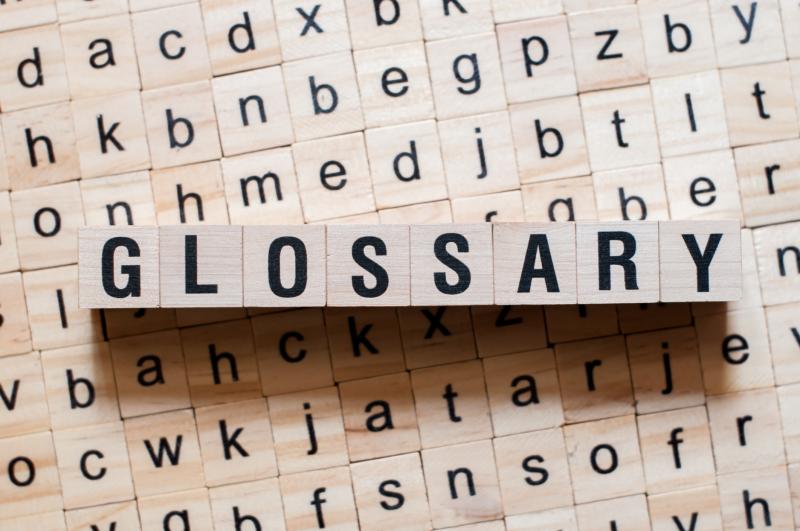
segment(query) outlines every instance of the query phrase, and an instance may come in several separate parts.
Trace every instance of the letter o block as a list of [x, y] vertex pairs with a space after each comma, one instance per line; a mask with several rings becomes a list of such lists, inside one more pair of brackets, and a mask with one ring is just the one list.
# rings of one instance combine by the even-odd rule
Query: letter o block
[[159, 240], [157, 227], [89, 227], [79, 229], [79, 304], [81, 308], [153, 308], [159, 306]]

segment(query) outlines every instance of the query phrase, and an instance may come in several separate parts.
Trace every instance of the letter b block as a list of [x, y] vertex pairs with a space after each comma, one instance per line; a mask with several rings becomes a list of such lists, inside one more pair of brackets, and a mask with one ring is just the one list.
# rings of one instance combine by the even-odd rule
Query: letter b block
[[79, 266], [80, 270], [79, 301], [80, 308], [150, 308], [159, 306], [159, 255], [158, 250], [159, 240], [157, 227], [94, 227], [79, 229]]

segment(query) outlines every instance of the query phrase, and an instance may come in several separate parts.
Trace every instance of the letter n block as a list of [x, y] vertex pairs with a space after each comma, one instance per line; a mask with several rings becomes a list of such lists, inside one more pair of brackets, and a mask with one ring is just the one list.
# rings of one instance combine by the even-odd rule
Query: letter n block
[[81, 308], [153, 308], [159, 305], [158, 227], [98, 227], [79, 229], [79, 304]]

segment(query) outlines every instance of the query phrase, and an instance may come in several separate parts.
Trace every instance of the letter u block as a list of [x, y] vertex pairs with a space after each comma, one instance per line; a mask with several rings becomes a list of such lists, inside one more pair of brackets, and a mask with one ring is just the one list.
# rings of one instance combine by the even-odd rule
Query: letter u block
[[159, 283], [159, 236], [157, 227], [87, 227], [79, 229], [79, 304], [81, 308], [153, 308], [159, 305], [160, 288]]

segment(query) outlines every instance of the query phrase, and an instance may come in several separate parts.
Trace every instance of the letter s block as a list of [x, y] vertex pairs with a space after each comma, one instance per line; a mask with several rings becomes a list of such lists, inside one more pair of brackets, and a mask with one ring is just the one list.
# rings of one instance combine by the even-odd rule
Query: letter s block
[[79, 229], [79, 304], [81, 308], [153, 308], [159, 306], [159, 240], [157, 227], [87, 227]]

